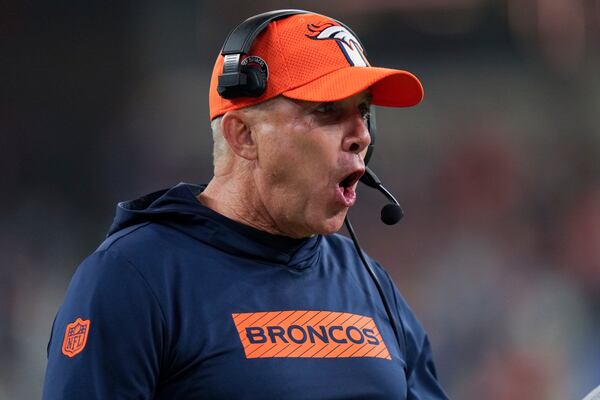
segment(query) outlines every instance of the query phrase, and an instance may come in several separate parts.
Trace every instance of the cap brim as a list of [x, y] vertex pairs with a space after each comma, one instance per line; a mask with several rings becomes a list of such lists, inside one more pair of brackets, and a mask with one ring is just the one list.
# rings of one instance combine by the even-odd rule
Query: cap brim
[[418, 78], [408, 71], [371, 67], [349, 67], [337, 70], [322, 76], [302, 86], [283, 92], [284, 96], [294, 99], [314, 102], [337, 101], [350, 97], [365, 90], [369, 89], [373, 97], [372, 102], [375, 105], [391, 107], [407, 107], [416, 105], [422, 100], [424, 93], [423, 88]]

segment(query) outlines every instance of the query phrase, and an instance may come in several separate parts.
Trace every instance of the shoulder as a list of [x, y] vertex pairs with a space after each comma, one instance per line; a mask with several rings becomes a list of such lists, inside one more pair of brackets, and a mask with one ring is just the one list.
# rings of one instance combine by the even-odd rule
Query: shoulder
[[160, 302], [158, 294], [163, 292], [163, 287], [168, 283], [165, 281], [166, 261], [172, 253], [178, 251], [174, 247], [175, 239], [169, 236], [178, 235], [173, 229], [153, 223], [144, 223], [126, 228], [106, 238], [99, 247], [81, 262], [72, 278], [68, 291], [77, 293], [77, 298], [88, 298], [96, 301], [111, 302], [111, 293], [132, 291], [134, 287], [150, 296], [149, 299], [154, 299]]
[[133, 263], [116, 248], [97, 249], [82, 261], [75, 272], [70, 282], [65, 301], [71, 299], [75, 302], [86, 301], [92, 303], [112, 303], [116, 294], [130, 292], [135, 288], [147, 294], [153, 292], [147, 280], [134, 263]]
[[169, 223], [146, 222], [125, 228], [107, 237], [93, 253], [110, 252], [118, 255], [140, 270], [149, 271], [157, 268], [162, 270], [166, 262], [175, 258], [184, 259], [187, 253], [192, 252], [196, 255], [201, 256], [207, 252], [211, 247], [197, 237], [193, 237]]
[[123, 253], [124, 255], [131, 254], [135, 254], [145, 250], [149, 250], [153, 252], [160, 249], [165, 250], [161, 245], [171, 242], [177, 241], [177, 238], [182, 236], [182, 233], [166, 225], [153, 222], [146, 222], [130, 226], [116, 232], [107, 237], [99, 246], [95, 252], [110, 250]]

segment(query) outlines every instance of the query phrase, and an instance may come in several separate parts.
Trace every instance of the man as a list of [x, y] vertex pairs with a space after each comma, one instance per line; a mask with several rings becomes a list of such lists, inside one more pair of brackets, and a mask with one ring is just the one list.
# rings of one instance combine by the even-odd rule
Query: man
[[[369, 67], [356, 37], [338, 21], [313, 13], [295, 13], [270, 21], [253, 42], [248, 56], [237, 60], [233, 73], [255, 74], [263, 94], [230, 93], [223, 56], [218, 56], [210, 84], [210, 111], [214, 141], [214, 178], [206, 186], [184, 184], [118, 205], [116, 218], [104, 243], [79, 266], [53, 325], [44, 393], [45, 399], [345, 399], [446, 399], [437, 380], [426, 335], [384, 270], [371, 259], [384, 295], [380, 294], [349, 240], [337, 234], [349, 208], [355, 203], [357, 182], [366, 169], [363, 159], [371, 139], [366, 122], [370, 105], [411, 106], [422, 100], [422, 88], [417, 78], [407, 72]], [[234, 78], [234, 86], [245, 80]]]

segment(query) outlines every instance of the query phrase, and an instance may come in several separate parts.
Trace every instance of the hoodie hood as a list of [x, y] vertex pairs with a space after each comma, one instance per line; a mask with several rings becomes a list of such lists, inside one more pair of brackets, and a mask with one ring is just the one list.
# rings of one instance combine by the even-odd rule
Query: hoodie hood
[[108, 237], [128, 227], [145, 223], [156, 223], [169, 226], [204, 243], [208, 244], [228, 253], [251, 259], [280, 264], [296, 269], [306, 269], [315, 263], [319, 253], [319, 245], [323, 236], [317, 235], [309, 238], [299, 239], [271, 234], [237, 222], [226, 217], [201, 204], [197, 199], [197, 195], [207, 186], [181, 183], [172, 188], [157, 191], [130, 201], [120, 202], [117, 206], [115, 218], [108, 232]]

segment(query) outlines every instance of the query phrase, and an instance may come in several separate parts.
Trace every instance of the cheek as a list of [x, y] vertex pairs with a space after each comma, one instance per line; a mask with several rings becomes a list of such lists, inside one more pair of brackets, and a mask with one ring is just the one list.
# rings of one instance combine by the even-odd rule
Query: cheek
[[305, 169], [306, 160], [302, 157], [303, 151], [299, 149], [292, 143], [278, 142], [271, 145], [264, 151], [259, 154], [259, 163], [262, 171], [269, 181], [271, 185], [278, 186], [293, 184]]
[[332, 147], [332, 143], [328, 143], [327, 137], [320, 132], [303, 131], [297, 132], [292, 131], [287, 133], [285, 137], [277, 137], [267, 142], [259, 152], [259, 161], [261, 169], [270, 177], [271, 183], [279, 185], [280, 184], [300, 185], [313, 184], [317, 185], [317, 181], [324, 181], [329, 178], [331, 169], [335, 167], [336, 159], [336, 154]]
[[289, 156], [288, 163], [289, 167], [293, 170], [298, 182], [303, 185], [306, 191], [309, 192], [314, 188], [314, 190], [320, 190], [329, 183], [331, 175], [336, 163], [336, 156], [329, 148], [325, 141], [307, 141], [298, 144], [293, 156]]

